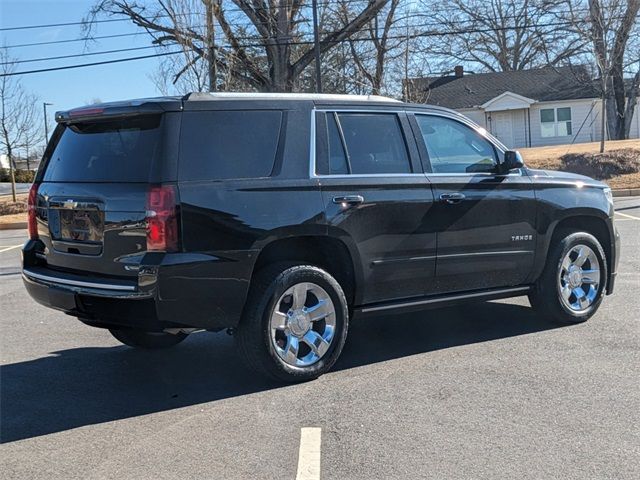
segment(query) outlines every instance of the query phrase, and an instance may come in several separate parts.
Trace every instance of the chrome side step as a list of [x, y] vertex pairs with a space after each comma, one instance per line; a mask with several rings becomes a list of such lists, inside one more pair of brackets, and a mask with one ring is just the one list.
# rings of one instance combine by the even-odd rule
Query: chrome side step
[[449, 303], [454, 303], [460, 301], [483, 300], [505, 298], [522, 295], [530, 291], [532, 286], [523, 286], [519, 287], [515, 287], [455, 294], [446, 295], [430, 298], [415, 299], [406, 301], [388, 303], [361, 307], [356, 310], [362, 313], [371, 313], [389, 310], [410, 308]]

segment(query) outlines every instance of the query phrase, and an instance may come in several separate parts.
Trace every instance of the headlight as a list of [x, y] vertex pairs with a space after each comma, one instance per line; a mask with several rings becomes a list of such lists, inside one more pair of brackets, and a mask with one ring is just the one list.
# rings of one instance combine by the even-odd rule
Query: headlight
[[609, 203], [613, 205], [613, 197], [611, 188], [607, 187], [603, 189], [603, 192]]

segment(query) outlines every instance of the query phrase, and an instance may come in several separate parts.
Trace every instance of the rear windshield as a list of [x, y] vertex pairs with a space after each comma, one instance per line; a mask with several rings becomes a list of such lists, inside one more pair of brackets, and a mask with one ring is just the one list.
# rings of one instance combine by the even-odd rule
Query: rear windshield
[[224, 111], [184, 112], [182, 123], [180, 145], [179, 180], [187, 181], [251, 178], [265, 177], [270, 175], [274, 165], [278, 144], [282, 115], [281, 111], [255, 111]]
[[46, 165], [43, 180], [53, 182], [147, 182], [149, 177], [151, 166], [159, 153], [160, 145], [160, 115], [154, 115], [123, 119], [86, 123], [73, 124], [65, 127]]

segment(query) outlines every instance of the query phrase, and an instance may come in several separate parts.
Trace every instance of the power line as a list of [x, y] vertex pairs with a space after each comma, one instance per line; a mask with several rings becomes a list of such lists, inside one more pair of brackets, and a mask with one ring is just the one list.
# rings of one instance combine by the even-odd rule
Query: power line
[[[34, 29], [68, 26], [89, 25], [105, 23], [126, 22], [132, 22], [132, 18], [119, 18], [117, 19], [83, 20], [83, 21], [57, 23], [51, 24], [43, 24], [16, 26], [0, 28], [0, 31], [10, 31]], [[319, 7], [336, 5], [341, 6], [356, 3], [364, 4], [363, 0], [326, 0], [322, 2], [317, 2]], [[184, 12], [172, 14], [157, 14], [150, 17], [154, 20], [160, 18], [170, 18], [174, 16], [182, 17], [205, 15], [201, 12]], [[588, 12], [589, 8], [577, 8], [572, 10], [551, 10], [545, 14], [554, 15], [570, 14], [578, 12]], [[244, 13], [244, 9], [231, 7], [223, 10], [226, 13], [235, 12], [240, 13]], [[264, 10], [269, 11], [273, 8], [272, 7], [254, 7], [252, 10], [256, 12]], [[442, 11], [458, 12], [460, 10], [454, 7], [439, 9]], [[521, 15], [502, 16], [501, 18], [520, 18]], [[415, 16], [421, 16], [420, 12], [415, 12]], [[259, 22], [263, 24], [269, 22]], [[13, 46], [14, 49], [19, 46]], [[29, 46], [33, 44], [26, 44]]]
[[[90, 41], [91, 40], [101, 40], [105, 39], [129, 37], [133, 36], [150, 34], [146, 31], [98, 36], [83, 38], [68, 39], [40, 42], [11, 45], [5, 47], [9, 49], [27, 47]], [[542, 27], [550, 24], [540, 24], [536, 25], [531, 25], [508, 27], [498, 27], [486, 30], [491, 31], [501, 28], [506, 29], [535, 28]], [[427, 23], [408, 25], [413, 29], [422, 27], [441, 26], [439, 21], [434, 23]], [[263, 35], [257, 35], [253, 36], [241, 36], [235, 38], [243, 40], [255, 39], [257, 40], [265, 38]], [[572, 25], [576, 23], [585, 23], [589, 20], [577, 20], [572, 22], [568, 21], [564, 22], [558, 22], [557, 25]], [[241, 26], [246, 27], [256, 27], [251, 23], [246, 24], [230, 23], [230, 26], [235, 27]], [[469, 20], [461, 20], [453, 23], [461, 24], [466, 23], [475, 23], [475, 20], [471, 19]], [[401, 29], [405, 30], [407, 26], [395, 24], [390, 27], [392, 29]], [[195, 25], [190, 28], [203, 28], [205, 25]], [[323, 31], [322, 33], [327, 34], [336, 33], [331, 31]]]
[[101, 65], [118, 63], [165, 56], [183, 53], [182, 51], [175, 51], [171, 52], [165, 52], [149, 55], [110, 60], [106, 61], [88, 63], [84, 64], [79, 64], [41, 69], [26, 71], [3, 73], [5, 74], [0, 74], [0, 77], [23, 75], [30, 74], [79, 68]]
[[[120, 18], [116, 19], [85, 20], [81, 21], [46, 24], [24, 25], [20, 26], [2, 27], [0, 31], [10, 31], [36, 29], [71, 26], [81, 26], [105, 23], [124, 22], [130, 22], [132, 18]], [[171, 14], [157, 14], [151, 16], [154, 20], [160, 18], [170, 18], [173, 16], [193, 16], [204, 15], [203, 12], [178, 12]], [[358, 3], [365, 3], [361, 0], [326, 0], [323, 2], [318, 2], [318, 6], [341, 5], [345, 4]], [[244, 13], [243, 9], [235, 7], [222, 9], [225, 13], [232, 12]], [[256, 12], [264, 10], [272, 10], [272, 7], [253, 7], [252, 10]]]
[[[519, 26], [497, 27], [489, 29], [485, 28], [471, 29], [464, 29], [448, 31], [428, 31], [417, 33], [398, 35], [388, 35], [388, 40], [413, 39], [423, 37], [433, 37], [464, 34], [467, 33], [481, 33], [519, 29], [538, 28], [552, 26], [574, 25], [574, 22], [549, 22], [551, 23], [525, 26]], [[179, 53], [184, 53], [181, 51], [175, 51], [171, 52], [163, 52], [151, 55], [124, 58], [106, 61], [56, 67], [0, 74], [0, 77], [5, 76], [23, 75], [69, 69], [123, 62], [172, 55]], [[264, 47], [266, 43], [273, 46], [296, 45], [308, 45], [313, 44], [313, 41], [268, 42], [268, 39], [260, 38], [260, 43], [246, 44], [240, 44], [241, 48]], [[368, 38], [357, 38], [349, 40], [357, 42], [363, 41], [365, 42], [372, 41]], [[332, 40], [321, 42], [335, 45], [343, 41]], [[221, 45], [225, 48], [230, 48], [230, 45]], [[327, 34], [330, 32], [323, 32]]]
[[22, 30], [35, 29], [68, 26], [86, 25], [96, 23], [108, 23], [128, 21], [130, 20], [127, 18], [121, 19], [106, 19], [89, 21], [71, 22], [48, 24], [31, 25], [21, 26], [6, 27], [0, 28], [0, 31], [9, 31]]
[[136, 47], [130, 48], [118, 49], [95, 52], [89, 52], [49, 57], [44, 57], [32, 59], [1, 62], [0, 61], [0, 65], [15, 64], [30, 63], [35, 62], [57, 60], [62, 59], [82, 57], [125, 52], [132, 51], [150, 49], [159, 47], [155, 45], [149, 45], [151, 46]]
[[146, 34], [146, 32], [138, 32], [119, 34], [108, 35], [91, 37], [87, 38], [81, 38], [60, 40], [41, 42], [30, 43], [24, 44], [10, 45], [3, 47], [9, 49], [25, 47], [38, 46], [67, 43], [78, 42], [85, 42], [91, 40], [99, 40], [112, 38], [116, 38], [127, 37]]

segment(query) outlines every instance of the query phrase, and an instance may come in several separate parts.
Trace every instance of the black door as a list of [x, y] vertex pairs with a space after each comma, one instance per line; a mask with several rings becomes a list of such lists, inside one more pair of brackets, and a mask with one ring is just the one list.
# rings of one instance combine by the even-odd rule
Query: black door
[[358, 303], [371, 303], [423, 295], [432, 285], [435, 272], [436, 236], [428, 221], [430, 211], [433, 206], [433, 194], [420, 164], [416, 145], [404, 113], [366, 112], [353, 113], [328, 111], [316, 113], [316, 174], [319, 179], [325, 207], [326, 221], [331, 233], [345, 239], [358, 253], [358, 266], [363, 275], [362, 290], [355, 293]]
[[426, 160], [425, 169], [434, 190], [435, 203], [429, 219], [437, 233], [436, 291], [441, 292], [458, 291], [521, 285], [531, 270], [534, 258], [536, 205], [531, 179], [521, 170], [500, 174], [497, 167], [502, 154], [480, 131], [460, 120], [439, 115], [417, 114], [412, 120], [420, 133], [418, 143]]

